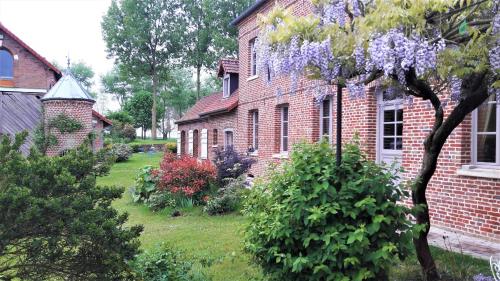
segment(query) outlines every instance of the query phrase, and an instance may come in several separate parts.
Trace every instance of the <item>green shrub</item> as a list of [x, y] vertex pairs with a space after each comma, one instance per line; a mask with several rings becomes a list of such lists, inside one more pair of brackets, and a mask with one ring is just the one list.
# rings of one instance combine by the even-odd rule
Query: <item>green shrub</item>
[[211, 198], [207, 201], [206, 205], [203, 210], [210, 215], [219, 215], [231, 212], [236, 211], [241, 204], [241, 194], [244, 189], [244, 181], [241, 177], [237, 179], [229, 179], [225, 187], [219, 189], [217, 196]]
[[132, 267], [139, 280], [148, 281], [190, 281], [194, 280], [203, 281], [209, 281], [208, 277], [204, 276], [199, 270], [195, 270], [194, 263], [186, 258], [182, 253], [168, 246], [162, 245], [159, 249], [151, 252], [146, 252], [138, 256], [131, 264]]
[[165, 150], [172, 153], [176, 154], [177, 152], [177, 145], [176, 143], [172, 143], [170, 142], [165, 144]]
[[155, 180], [155, 176], [157, 176], [154, 171], [153, 167], [148, 165], [141, 169], [136, 177], [135, 181], [135, 185], [132, 191], [132, 198], [135, 203], [147, 202], [152, 194], [156, 191]]
[[132, 149], [129, 145], [121, 143], [114, 143], [112, 147], [112, 152], [113, 154], [116, 158], [116, 162], [122, 162], [127, 161], [132, 154], [133, 153]]
[[399, 258], [405, 257], [411, 249], [411, 239], [410, 224], [406, 218], [409, 211], [405, 206], [398, 204], [407, 194], [394, 184], [397, 180], [396, 176], [388, 170], [366, 159], [356, 144], [346, 145], [343, 155], [341, 168], [336, 167], [335, 156], [328, 143], [317, 144], [303, 144], [295, 147], [289, 162], [284, 163], [282, 169], [271, 174], [268, 182], [257, 184], [249, 196], [244, 210], [250, 220], [246, 230], [245, 247], [254, 257], [271, 279], [282, 280], [386, 280], [386, 270]]
[[176, 206], [176, 201], [174, 197], [168, 192], [156, 192], [152, 194], [146, 202], [146, 205], [154, 211], [159, 211], [166, 208], [175, 208]]

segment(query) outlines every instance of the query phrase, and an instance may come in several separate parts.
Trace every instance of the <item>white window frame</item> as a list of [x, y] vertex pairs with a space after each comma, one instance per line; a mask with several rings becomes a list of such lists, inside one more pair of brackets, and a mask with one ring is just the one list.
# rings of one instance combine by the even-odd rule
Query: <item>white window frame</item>
[[203, 159], [207, 159], [208, 157], [208, 129], [204, 128], [201, 130], [200, 145], [200, 158]]
[[231, 132], [233, 137], [233, 138], [232, 142], [233, 141], [232, 145], [234, 148], [234, 137], [235, 137], [234, 133], [234, 129], [230, 128], [226, 129], [224, 129], [224, 148], [226, 148], [228, 146], [227, 141], [227, 135], [225, 135], [229, 132]]
[[189, 130], [188, 133], [188, 154], [191, 156], [193, 156], [194, 148], [194, 135], [193, 130]]
[[252, 146], [254, 150], [254, 152], [257, 152], [258, 150], [258, 136], [259, 118], [259, 114], [258, 110], [256, 110], [252, 112]]
[[[490, 101], [489, 103], [496, 103], [496, 132], [492, 133], [478, 133], [478, 108], [475, 109], [472, 114], [472, 124], [471, 145], [471, 150], [472, 148], [471, 155], [471, 161], [473, 165], [485, 168], [489, 168], [500, 169], [500, 101], [498, 97], [496, 101]], [[495, 157], [496, 161], [495, 163], [485, 162], [479, 162], [477, 159], [477, 137], [479, 134], [484, 135], [496, 135], [496, 153]]]
[[230, 85], [230, 76], [229, 74], [225, 74], [223, 80], [223, 98], [228, 98], [230, 95], [230, 90], [231, 92]]
[[256, 46], [257, 42], [257, 38], [253, 38], [255, 39], [250, 40], [249, 45], [250, 43], [250, 77], [256, 77], [258, 76], [258, 72], [257, 61], [258, 60], [257, 55], [257, 51]]
[[325, 117], [323, 116], [324, 112], [324, 108], [323, 103], [328, 100], [329, 102], [329, 114], [327, 118], [329, 119], [329, 122], [328, 135], [327, 135], [329, 143], [332, 144], [333, 138], [333, 128], [332, 130], [333, 122], [333, 99], [330, 97], [326, 97], [322, 102], [320, 106], [320, 112], [319, 116], [320, 122], [319, 139], [320, 141], [326, 136], [323, 133], [324, 121]]
[[[289, 120], [290, 115], [289, 112], [289, 107], [288, 105], [286, 106], [282, 106], [280, 109], [281, 122], [280, 123], [280, 152], [283, 153], [287, 153], [289, 150], [290, 143], [289, 142], [289, 135], [290, 131]], [[284, 123], [287, 123], [287, 135], [285, 136], [284, 135]], [[286, 107], [287, 111], [287, 121], [284, 121], [285, 109]], [[287, 141], [287, 146], [285, 151], [284, 149], [284, 140], [286, 137]]]

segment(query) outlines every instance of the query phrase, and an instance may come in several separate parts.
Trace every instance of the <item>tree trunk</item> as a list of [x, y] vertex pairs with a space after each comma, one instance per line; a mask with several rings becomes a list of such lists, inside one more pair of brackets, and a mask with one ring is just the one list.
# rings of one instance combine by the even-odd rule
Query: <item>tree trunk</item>
[[157, 117], [157, 81], [157, 75], [156, 71], [153, 71], [152, 80], [153, 97], [152, 114], [152, 123], [151, 136], [152, 140], [156, 140], [157, 134], [157, 121], [156, 123]]
[[197, 83], [196, 81], [197, 85], [197, 100], [201, 99], [200, 98], [201, 92], [201, 77], [200, 79], [201, 71], [201, 67], [199, 64], [197, 67]]

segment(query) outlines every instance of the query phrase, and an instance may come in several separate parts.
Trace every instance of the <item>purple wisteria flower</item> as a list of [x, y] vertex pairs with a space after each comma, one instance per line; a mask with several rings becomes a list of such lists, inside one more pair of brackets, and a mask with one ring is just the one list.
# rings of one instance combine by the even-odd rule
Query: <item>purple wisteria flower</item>
[[458, 101], [460, 98], [461, 94], [462, 80], [455, 76], [454, 76], [450, 78], [450, 93], [451, 91], [450, 99], [453, 101]]
[[480, 273], [481, 274], [476, 275], [473, 277], [473, 281], [495, 281], [493, 277], [489, 276], [486, 276]]

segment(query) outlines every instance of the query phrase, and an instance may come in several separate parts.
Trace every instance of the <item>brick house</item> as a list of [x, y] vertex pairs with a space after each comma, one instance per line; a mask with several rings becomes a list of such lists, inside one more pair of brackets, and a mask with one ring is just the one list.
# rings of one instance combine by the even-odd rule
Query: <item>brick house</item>
[[[48, 155], [56, 155], [64, 149], [76, 147], [90, 132], [94, 132], [97, 137], [94, 143], [94, 149], [102, 148], [102, 131], [104, 127], [111, 126], [111, 122], [91, 108], [95, 101], [86, 93], [84, 99], [87, 98], [87, 103], [83, 107], [84, 102], [81, 98], [81, 91], [86, 92], [75, 80], [64, 74], [25, 43], [8, 29], [0, 23], [0, 135], [14, 135], [22, 131], [29, 131], [29, 137], [21, 149], [26, 155], [33, 144], [33, 133], [45, 117], [46, 121], [60, 113], [67, 113], [82, 122], [85, 129], [73, 134], [58, 135], [59, 143], [65, 143], [64, 146], [49, 148]], [[70, 88], [59, 86], [67, 85], [69, 81], [77, 86]], [[74, 99], [65, 99], [65, 95]], [[43, 111], [47, 112], [44, 117]]]
[[[230, 127], [234, 146], [240, 152], [247, 153], [258, 160], [250, 172], [255, 175], [264, 175], [267, 164], [287, 158], [292, 145], [300, 141], [314, 142], [325, 136], [335, 146], [336, 115], [334, 102], [330, 97], [317, 106], [311, 93], [317, 82], [300, 79], [297, 92], [290, 93], [290, 80], [286, 77], [272, 78], [259, 74], [256, 66], [257, 54], [253, 46], [259, 30], [257, 15], [269, 13], [277, 1], [259, 0], [232, 22], [239, 29], [239, 77], [237, 105], [231, 113], [216, 118], [194, 119], [188, 124], [182, 121], [178, 123], [181, 134], [195, 130], [208, 132], [201, 140], [214, 138], [213, 132], [217, 132], [217, 139], [223, 130]], [[470, 115], [452, 134], [444, 147], [439, 160], [438, 168], [427, 191], [433, 225], [490, 240], [500, 243], [500, 121], [500, 106], [492, 99]], [[392, 99], [376, 93], [374, 87], [368, 87], [365, 99], [351, 100], [345, 92], [343, 102], [343, 140], [348, 141], [358, 132], [364, 150], [369, 158], [380, 163], [397, 161], [406, 171], [403, 177], [414, 178], [421, 166], [424, 139], [432, 125], [433, 111], [428, 108], [427, 102], [416, 100], [411, 108], [399, 99]], [[311, 12], [311, 1], [295, 0], [278, 0], [279, 4], [292, 10], [297, 15], [305, 15]], [[199, 107], [213, 99], [220, 105], [220, 94], [216, 97], [209, 96], [207, 101], [201, 100], [187, 113], [200, 112]], [[179, 141], [179, 153], [187, 153], [185, 137]], [[210, 148], [203, 146], [201, 155], [210, 155]], [[200, 139], [193, 139], [192, 147], [197, 147]]]

